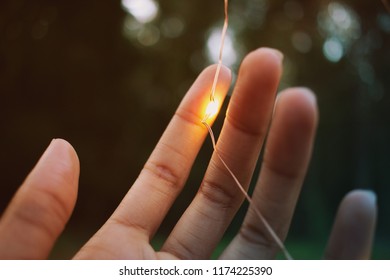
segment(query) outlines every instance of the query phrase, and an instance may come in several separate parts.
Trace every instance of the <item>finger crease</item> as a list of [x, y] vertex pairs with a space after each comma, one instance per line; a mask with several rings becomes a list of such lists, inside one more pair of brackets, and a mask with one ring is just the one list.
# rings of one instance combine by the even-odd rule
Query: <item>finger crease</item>
[[173, 246], [171, 246], [168, 248], [163, 250], [173, 255], [179, 259], [195, 259], [199, 258], [191, 248], [191, 246], [189, 246], [179, 238], [173, 238], [176, 240], [172, 241], [172, 244], [175, 244], [175, 247], [180, 247], [178, 248], [173, 248]]
[[46, 191], [40, 190], [41, 193], [46, 196], [52, 201], [51, 203], [52, 207], [51, 208], [51, 212], [54, 212], [57, 219], [61, 220], [62, 223], [66, 223], [66, 221], [67, 221], [71, 211], [72, 211], [62, 198], [57, 194], [51, 191]]
[[122, 226], [125, 228], [134, 230], [135, 232], [139, 232], [144, 234], [146, 237], [147, 235], [148, 237], [150, 229], [145, 226], [141, 224], [132, 222], [129, 220], [125, 218], [122, 218], [114, 216], [112, 217], [111, 217], [109, 222], [113, 224], [118, 226]]
[[267, 234], [265, 234], [263, 230], [261, 230], [256, 226], [250, 223], [245, 223], [240, 229], [239, 234], [244, 241], [250, 244], [256, 245], [266, 249], [270, 251], [270, 252], [275, 251], [275, 252], [279, 250], [279, 248], [272, 238]]
[[200, 188], [199, 191], [204, 197], [207, 200], [213, 204], [216, 204], [217, 209], [229, 209], [233, 207], [234, 202], [236, 202], [238, 197], [236, 194], [237, 192], [236, 191], [232, 192], [227, 190], [226, 186], [224, 186], [219, 183], [215, 182], [205, 179], [202, 183]]
[[[168, 187], [170, 189], [177, 190], [181, 185], [181, 177], [177, 175], [176, 174], [172, 167], [169, 167], [171, 166], [152, 162], [147, 162], [147, 163], [144, 167], [144, 171], [145, 171], [149, 172], [152, 176], [163, 182], [164, 188], [159, 188], [165, 193], [169, 193], [165, 191], [165, 187]], [[159, 183], [155, 185], [159, 186]]]
[[[35, 229], [39, 231], [44, 233], [45, 235], [49, 236], [50, 240], [57, 238], [57, 232], [53, 230], [53, 227], [45, 222], [47, 220], [39, 214], [43, 212], [42, 211], [46, 212], [46, 210], [44, 209], [26, 211], [26, 209], [19, 209], [14, 212], [16, 222], [18, 219], [22, 224], [26, 224], [27, 226], [28, 227], [23, 226], [25, 229], [29, 227], [31, 228], [23, 233], [31, 235], [32, 233], [32, 229]], [[38, 213], [38, 214], [37, 216], [36, 213]]]
[[265, 128], [262, 127], [259, 131], [256, 131], [247, 127], [246, 125], [242, 124], [234, 118], [233, 119], [232, 115], [228, 115], [226, 118], [228, 122], [233, 128], [242, 133], [248, 136], [258, 139], [258, 138], [262, 138], [265, 134]]
[[197, 115], [186, 110], [177, 110], [175, 113], [174, 117], [176, 117], [180, 120], [191, 125], [196, 126], [200, 128], [202, 128], [202, 130], [205, 130], [205, 128], [201, 121], [201, 118]]
[[297, 178], [301, 176], [298, 172], [289, 172], [283, 169], [284, 168], [279, 168], [275, 166], [270, 164], [268, 158], [267, 160], [267, 156], [265, 156], [263, 162], [263, 164], [264, 168], [269, 169], [267, 170], [279, 177], [281, 177], [287, 180], [292, 181], [296, 180]]

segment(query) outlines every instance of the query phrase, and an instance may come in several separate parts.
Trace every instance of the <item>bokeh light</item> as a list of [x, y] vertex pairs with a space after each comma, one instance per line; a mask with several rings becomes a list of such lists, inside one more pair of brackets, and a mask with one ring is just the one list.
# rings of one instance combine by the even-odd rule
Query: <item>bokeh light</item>
[[[221, 35], [222, 29], [218, 27], [212, 28], [208, 37], [207, 38], [207, 45], [206, 49], [207, 57], [210, 62], [214, 63], [218, 62], [220, 53]], [[227, 31], [225, 39], [224, 50], [222, 60], [224, 65], [230, 67], [237, 62], [237, 54], [236, 52], [237, 48], [234, 44], [235, 41], [233, 31]]]
[[323, 51], [325, 56], [329, 61], [333, 62], [337, 62], [341, 60], [341, 59], [344, 55], [344, 51], [342, 43], [336, 38], [328, 38], [325, 42], [323, 46]]
[[132, 15], [135, 19], [141, 23], [147, 23], [152, 21], [157, 17], [159, 9], [158, 3], [156, 1], [152, 0], [122, 0], [122, 5], [125, 10]]
[[297, 31], [292, 34], [291, 39], [293, 45], [295, 49], [302, 53], [308, 53], [312, 48], [312, 40], [309, 34], [305, 32], [301, 31]]
[[170, 38], [176, 38], [183, 34], [183, 33], [185, 29], [185, 21], [182, 19], [178, 17], [166, 17], [168, 18], [164, 18], [161, 24], [161, 31], [164, 36]]
[[354, 11], [345, 4], [337, 2], [332, 2], [327, 5], [326, 9], [322, 10], [319, 14], [318, 19], [319, 31], [325, 39], [323, 47], [324, 55], [326, 58], [333, 62], [338, 62], [349, 50], [352, 44], [360, 37], [361, 33], [360, 19]]

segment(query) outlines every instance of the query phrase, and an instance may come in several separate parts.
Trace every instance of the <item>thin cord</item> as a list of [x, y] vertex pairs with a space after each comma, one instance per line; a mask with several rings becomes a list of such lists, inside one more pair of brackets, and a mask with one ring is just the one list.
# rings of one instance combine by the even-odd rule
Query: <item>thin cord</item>
[[215, 153], [223, 164], [234, 180], [236, 184], [244, 195], [249, 204], [250, 205], [266, 228], [268, 232], [271, 236], [272, 238], [284, 254], [285, 258], [289, 260], [293, 260], [292, 256], [290, 254], [284, 245], [271, 226], [267, 221], [260, 211], [253, 202], [252, 198], [251, 198], [247, 192], [241, 184], [235, 175], [223, 159], [219, 153], [216, 148], [216, 143], [214, 134], [210, 126], [206, 121], [202, 121], [202, 122], [206, 127], [207, 128], [212, 141], [213, 148]]
[[228, 26], [228, 0], [224, 0], [224, 8], [225, 6], [224, 13], [225, 16], [224, 23], [221, 38], [220, 49], [217, 69], [215, 74], [213, 83], [210, 96], [210, 101], [214, 102], [215, 93], [217, 84], [219, 77], [220, 72], [222, 65], [223, 49], [224, 51], [225, 39], [226, 35]]
[[[222, 158], [216, 148], [216, 143], [214, 134], [210, 125], [206, 122], [210, 116], [209, 114], [206, 114], [201, 123], [206, 126], [212, 141], [213, 148], [215, 153], [223, 164], [234, 180], [236, 184], [244, 195], [249, 204], [264, 225], [270, 235], [280, 249], [283, 253], [286, 259], [291, 260], [293, 259], [284, 245], [271, 226], [267, 221], [260, 211], [253, 202], [252, 198], [250, 197], [233, 172]], [[228, 26], [228, 0], [224, 0], [224, 11], [225, 17], [224, 24], [221, 37], [221, 43], [220, 47], [218, 65], [216, 70], [212, 87], [210, 95], [210, 102], [214, 102], [215, 92], [219, 77], [220, 72], [222, 65], [222, 60], [224, 44], [227, 30]]]

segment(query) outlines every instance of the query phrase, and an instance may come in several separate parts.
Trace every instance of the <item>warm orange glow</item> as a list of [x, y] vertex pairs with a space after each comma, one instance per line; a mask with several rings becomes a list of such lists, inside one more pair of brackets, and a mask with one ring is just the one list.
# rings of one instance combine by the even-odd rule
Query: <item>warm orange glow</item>
[[210, 101], [206, 108], [205, 113], [205, 117], [204, 119], [205, 121], [211, 118], [217, 114], [219, 109], [219, 105], [218, 101], [214, 100], [212, 101]]

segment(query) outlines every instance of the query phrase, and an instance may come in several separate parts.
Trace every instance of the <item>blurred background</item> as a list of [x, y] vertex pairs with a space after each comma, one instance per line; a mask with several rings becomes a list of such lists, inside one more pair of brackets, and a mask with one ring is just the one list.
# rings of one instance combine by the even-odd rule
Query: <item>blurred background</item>
[[[220, 33], [223, 22], [223, 1], [155, 0], [70, 1], [48, 0], [0, 0], [0, 174], [2, 179], [0, 191], [0, 211], [4, 209], [18, 187], [53, 138], [65, 138], [75, 147], [81, 162], [80, 192], [75, 211], [51, 258], [70, 258], [107, 219], [133, 183], [186, 91], [202, 69], [217, 60]], [[287, 242], [287, 247], [295, 258], [312, 259], [321, 258], [338, 204], [346, 193], [355, 188], [373, 189], [378, 195], [379, 218], [373, 258], [390, 259], [390, 203], [390, 113], [390, 14], [380, 0], [343, 1], [275, 0], [230, 0], [230, 24], [225, 50], [224, 63], [237, 72], [241, 60], [246, 53], [260, 46], [276, 47], [285, 53], [283, 80], [280, 89], [290, 86], [308, 86], [317, 93], [320, 111], [320, 121], [313, 158]], [[154, 244], [158, 248], [196, 192], [212, 151], [208, 138], [191, 173], [187, 187], [175, 204], [157, 235]], [[246, 208], [244, 204], [214, 256], [227, 244], [237, 230]], [[223, 120], [223, 112], [215, 126], [218, 132]]]

